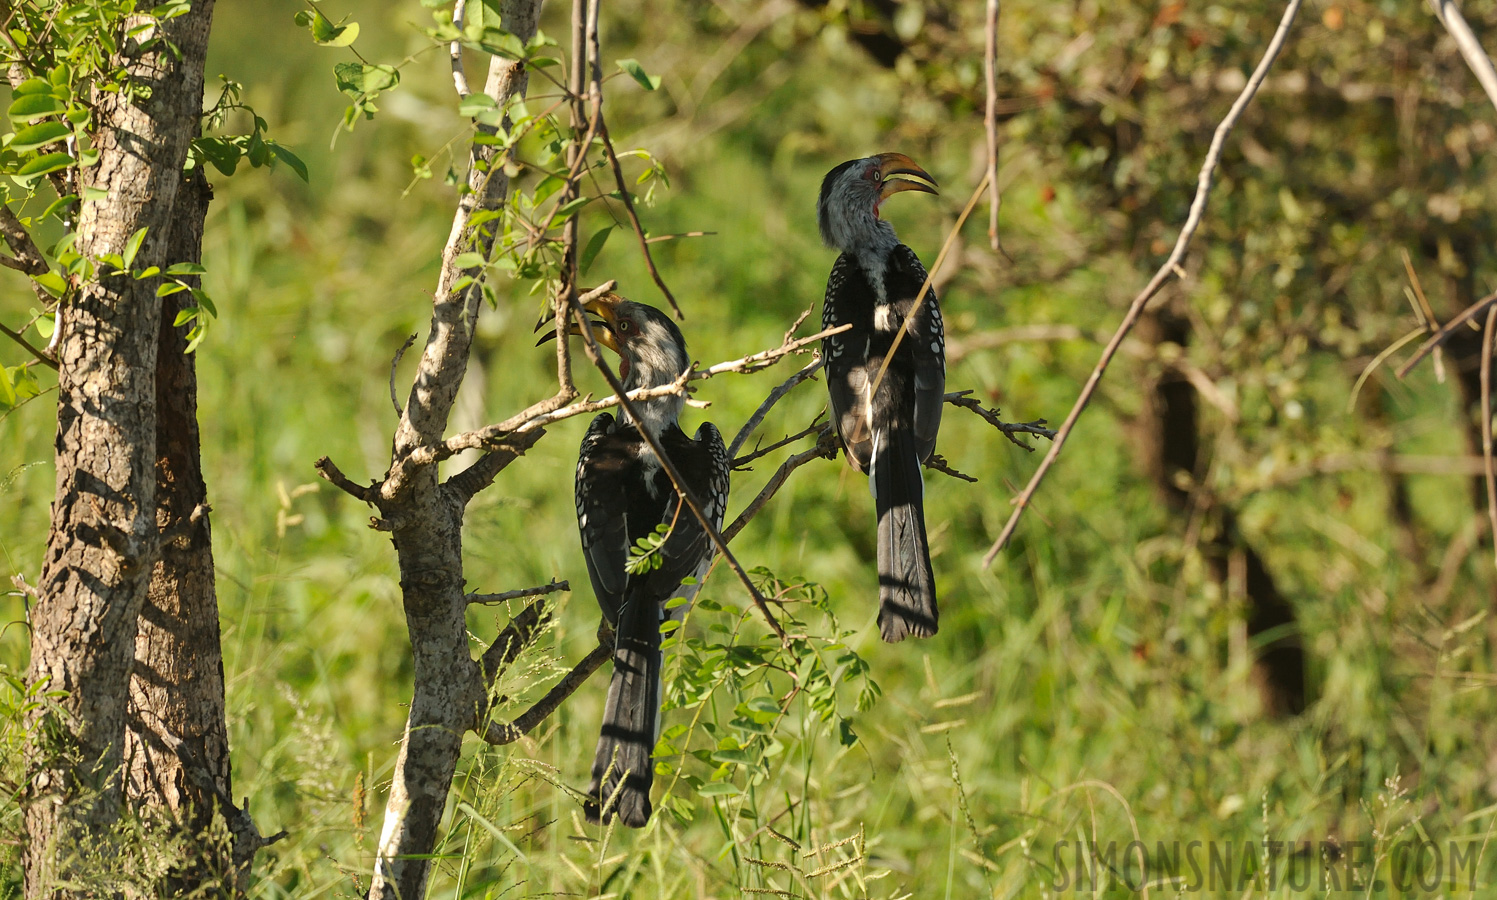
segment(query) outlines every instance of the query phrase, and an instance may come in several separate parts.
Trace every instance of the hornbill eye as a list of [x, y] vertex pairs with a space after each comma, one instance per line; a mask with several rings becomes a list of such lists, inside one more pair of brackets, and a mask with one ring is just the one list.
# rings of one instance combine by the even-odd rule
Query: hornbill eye
[[617, 325], [618, 331], [621, 333], [628, 333], [632, 331], [633, 327], [630, 321], [626, 319], [620, 319]]

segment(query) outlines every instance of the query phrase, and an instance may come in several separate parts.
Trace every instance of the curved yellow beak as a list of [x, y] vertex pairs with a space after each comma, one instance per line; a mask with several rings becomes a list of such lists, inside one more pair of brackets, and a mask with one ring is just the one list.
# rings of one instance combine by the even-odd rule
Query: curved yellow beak
[[[585, 311], [598, 317], [600, 321], [592, 322], [594, 337], [599, 343], [617, 353], [621, 353], [614, 336], [614, 324], [617, 320], [616, 307], [625, 298], [610, 292], [586, 302], [583, 306]], [[569, 321], [567, 334], [581, 336], [581, 331], [576, 321]], [[537, 340], [537, 347], [556, 337], [554, 329]], [[537, 330], [551, 325], [553, 319], [543, 319], [537, 325]]]
[[[938, 194], [935, 180], [909, 157], [903, 154], [890, 152], [878, 155], [883, 186], [880, 193], [881, 200], [903, 191], [916, 191], [934, 194]], [[909, 180], [898, 176], [912, 176], [930, 184]]]

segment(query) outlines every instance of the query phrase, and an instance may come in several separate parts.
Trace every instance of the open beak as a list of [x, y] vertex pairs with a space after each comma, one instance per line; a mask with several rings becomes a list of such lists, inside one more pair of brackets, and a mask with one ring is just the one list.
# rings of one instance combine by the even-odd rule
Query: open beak
[[[935, 180], [911, 159], [903, 154], [890, 152], [878, 155], [883, 186], [880, 193], [880, 201], [884, 200], [897, 193], [904, 191], [916, 191], [934, 194], [938, 194]], [[921, 179], [921, 183], [898, 176], [911, 176]]]
[[[615, 307], [624, 298], [612, 293], [607, 293], [584, 304], [584, 310], [597, 318], [590, 321], [594, 336], [598, 343], [617, 353], [621, 352], [614, 337]], [[555, 338], [554, 319], [546, 318], [537, 324], [536, 331], [545, 327], [551, 329], [536, 342], [537, 347]], [[581, 336], [581, 331], [574, 319], [568, 322], [567, 334]]]

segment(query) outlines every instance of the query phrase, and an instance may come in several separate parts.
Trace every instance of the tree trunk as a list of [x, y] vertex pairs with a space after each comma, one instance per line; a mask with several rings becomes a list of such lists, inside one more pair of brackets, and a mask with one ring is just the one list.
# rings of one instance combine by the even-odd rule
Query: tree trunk
[[[225, 829], [214, 829], [215, 820], [235, 821], [219, 799], [232, 797], [224, 686], [213, 556], [200, 458], [195, 356], [186, 352], [188, 326], [174, 326], [175, 315], [193, 302], [185, 291], [164, 299], [157, 364], [156, 481], [156, 523], [164, 539], [138, 622], [134, 671], [130, 683], [130, 715], [125, 747], [127, 801], [131, 809], [186, 841], [187, 864], [172, 873], [163, 891], [172, 895], [225, 896], [233, 893], [239, 846], [249, 843]], [[200, 262], [204, 222], [213, 191], [200, 170], [185, 178], [176, 203], [166, 258], [174, 262]]]
[[[483, 679], [471, 653], [466, 625], [461, 530], [466, 497], [455, 485], [439, 483], [436, 464], [419, 466], [394, 493], [375, 501], [391, 526], [401, 572], [401, 589], [414, 663], [413, 698], [387, 802], [369, 900], [419, 900], [425, 895], [433, 853], [465, 732], [473, 726], [475, 705], [483, 700]], [[420, 447], [441, 443], [468, 361], [483, 293], [476, 282], [454, 291], [455, 281], [466, 273], [455, 264], [459, 254], [476, 250], [488, 255], [494, 232], [477, 232], [468, 224], [476, 212], [501, 207], [510, 182], [501, 169], [490, 168], [496, 154], [492, 144], [474, 144], [470, 155], [469, 192], [461, 198], [444, 252], [429, 336], [393, 445], [392, 472]], [[524, 66], [496, 57], [491, 61], [484, 91], [501, 104], [524, 94], [529, 80]], [[502, 0], [502, 28], [526, 42], [536, 33], [542, 0]]]
[[[139, 615], [160, 547], [156, 510], [156, 366], [162, 303], [154, 294], [159, 280], [108, 274], [100, 263], [98, 272], [60, 312], [58, 425], [55, 447], [56, 493], [38, 603], [32, 615], [32, 649], [28, 680], [65, 694], [32, 715], [27, 755], [30, 790], [26, 800], [26, 891], [29, 898], [85, 895], [93, 863], [117, 863], [112, 825], [119, 819], [127, 701]], [[98, 163], [82, 171], [83, 185], [101, 190], [103, 198], [82, 203], [75, 248], [87, 258], [123, 253], [131, 235], [147, 228], [134, 268], [171, 264], [165, 255], [186, 152], [201, 109], [204, 60], [213, 0], [198, 0], [188, 13], [161, 26], [168, 43], [143, 54], [124, 30], [153, 21], [143, 16], [127, 16], [120, 32], [121, 64], [140, 91], [94, 93]]]

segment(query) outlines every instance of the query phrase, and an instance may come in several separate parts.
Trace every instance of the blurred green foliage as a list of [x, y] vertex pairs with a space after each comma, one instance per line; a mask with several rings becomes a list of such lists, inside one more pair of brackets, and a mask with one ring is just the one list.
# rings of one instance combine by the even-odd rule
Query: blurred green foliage
[[[1189, 874], [1153, 852], [1156, 841], [1375, 843], [1418, 837], [1484, 846], [1497, 821], [1494, 577], [1469, 477], [1382, 471], [1380, 459], [1466, 455], [1472, 415], [1454, 348], [1443, 383], [1429, 360], [1404, 383], [1378, 368], [1349, 405], [1353, 385], [1379, 352], [1417, 327], [1400, 252], [1406, 250], [1441, 321], [1494, 286], [1494, 117], [1449, 41], [1419, 4], [1322, 1], [1307, 6], [1271, 79], [1231, 139], [1210, 211], [1177, 289], [1195, 339], [1118, 362], [1010, 546], [989, 571], [979, 561], [1037, 460], [959, 409], [947, 412], [940, 451], [977, 486], [930, 474], [925, 498], [944, 616], [937, 639], [889, 647], [877, 641], [872, 508], [863, 482], [839, 462], [803, 468], [736, 543], [739, 556], [804, 589], [806, 627], [857, 654], [832, 664], [834, 714], [799, 696], [775, 722], [782, 676], [715, 686], [745, 673], [728, 660], [761, 645], [763, 630], [734, 581], [715, 572], [670, 658], [660, 816], [640, 834], [584, 826], [574, 794], [595, 741], [602, 686], [598, 678], [531, 737], [505, 749], [470, 743], [432, 896], [730, 897], [749, 889], [798, 896], [1039, 896], [1069, 873], [1056, 841], [1146, 842], [1152, 875]], [[208, 71], [245, 84], [243, 99], [308, 167], [309, 183], [259, 168], [217, 178], [204, 259], [220, 318], [199, 350], [204, 458], [212, 503], [237, 789], [264, 830], [292, 833], [260, 856], [256, 897], [357, 896], [366, 884], [411, 676], [393, 554], [360, 505], [316, 482], [310, 462], [327, 453], [357, 479], [385, 471], [394, 416], [386, 385], [392, 353], [425, 322], [466, 135], [442, 52], [428, 52], [427, 13], [414, 3], [322, 3], [329, 26], [355, 14], [359, 52], [376, 66], [411, 58], [371, 121], [352, 115], [333, 72], [349, 51], [317, 46], [294, 20], [302, 4], [219, 4]], [[818, 302], [833, 256], [816, 241], [813, 204], [822, 174], [840, 160], [897, 147], [938, 176], [942, 200], [900, 199], [885, 212], [928, 263], [982, 169], [982, 4], [623, 3], [604, 6], [604, 59], [635, 59], [657, 91], [620, 76], [607, 86], [615, 142], [655, 153], [671, 179], [642, 214], [651, 233], [713, 232], [654, 245], [695, 358], [710, 363], [776, 344], [799, 312]], [[1028, 323], [1074, 325], [1080, 339], [1001, 342], [955, 359], [947, 379], [1020, 420], [1063, 417], [1121, 310], [1174, 242], [1210, 135], [1266, 43], [1280, 10], [1247, 1], [1153, 6], [1005, 2], [999, 40], [1004, 257], [989, 250], [979, 211], [939, 288], [952, 340]], [[1207, 572], [1198, 520], [1164, 504], [1139, 459], [1144, 390], [1178, 357], [1216, 386], [1216, 403], [1202, 403], [1196, 496], [1229, 505], [1296, 612], [1309, 662], [1310, 708], [1295, 719], [1263, 715], [1239, 598]], [[576, 544], [570, 488], [583, 419], [563, 423], [474, 503], [467, 520], [469, 586], [487, 591], [572, 579], [544, 653], [504, 685], [515, 710], [592, 645], [597, 618]], [[553, 357], [530, 346], [541, 299], [499, 277], [453, 429], [493, 422], [551, 391]], [[0, 545], [9, 575], [39, 571], [53, 486], [46, 394], [0, 419]], [[746, 417], [788, 368], [706, 381], [698, 395], [725, 432]], [[616, 278], [634, 300], [663, 302], [623, 234], [599, 249], [588, 279]], [[815, 384], [800, 387], [769, 416], [766, 439], [801, 429], [824, 404]], [[857, 42], [871, 32], [905, 44], [893, 67], [879, 67]], [[23, 623], [0, 634], [0, 659], [13, 674], [26, 664]], [[16, 277], [0, 300], [3, 321], [26, 322], [31, 295]], [[1497, 34], [1497, 7], [1467, 4], [1478, 35]], [[480, 643], [507, 619], [481, 607], [469, 619]], [[1217, 885], [1212, 896], [1291, 896], [1294, 890]], [[774, 462], [736, 478], [735, 495], [751, 498]], [[584, 237], [614, 221], [595, 203], [583, 212]], [[259, 133], [248, 113], [226, 110], [227, 132]], [[564, 36], [568, 9], [549, 5], [542, 29]], [[0, 599], [0, 620], [20, 623], [23, 600]], [[1494, 880], [1491, 855], [1480, 855], [1479, 885]], [[19, 826], [7, 805], [0, 824], [8, 841]], [[1317, 869], [1319, 850], [1284, 863]], [[536, 78], [530, 104], [555, 101]]]

